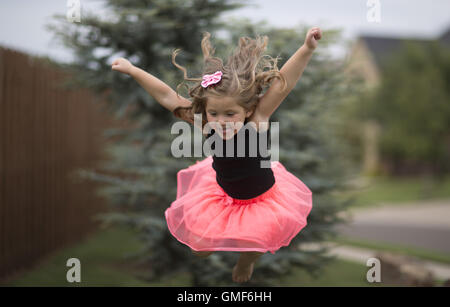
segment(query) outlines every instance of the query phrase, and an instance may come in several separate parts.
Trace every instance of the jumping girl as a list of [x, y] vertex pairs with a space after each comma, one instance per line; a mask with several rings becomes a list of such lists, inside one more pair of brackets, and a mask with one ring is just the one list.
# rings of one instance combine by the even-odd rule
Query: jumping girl
[[[312, 192], [302, 181], [291, 173], [278, 161], [270, 161], [270, 155], [263, 157], [260, 153], [249, 155], [249, 137], [245, 141], [245, 156], [221, 156], [214, 154], [177, 173], [177, 198], [165, 212], [168, 229], [177, 240], [190, 247], [194, 254], [201, 257], [207, 257], [215, 251], [240, 251], [240, 257], [232, 271], [233, 282], [246, 282], [251, 278], [254, 264], [261, 255], [268, 251], [274, 254], [279, 248], [289, 245], [291, 241], [307, 224], [307, 218], [312, 208]], [[240, 124], [245, 124], [245, 132], [254, 129], [258, 137], [269, 135], [268, 121], [273, 113], [298, 82], [322, 35], [318, 26], [308, 30], [304, 43], [278, 71], [276, 59], [263, 54], [268, 44], [267, 36], [255, 38], [241, 37], [238, 48], [230, 55], [225, 66], [220, 58], [213, 56], [214, 50], [210, 43], [210, 33], [205, 32], [201, 44], [204, 60], [202, 78], [188, 78], [186, 69], [174, 62], [179, 49], [172, 52], [172, 63], [184, 72], [184, 80], [197, 82], [189, 91], [190, 100], [181, 96], [175, 91], [162, 81], [132, 64], [124, 58], [113, 60], [112, 69], [130, 75], [157, 101], [177, 117], [194, 125], [194, 114], [202, 115], [201, 128], [205, 133], [205, 125], [214, 123], [218, 131], [211, 130], [207, 137], [220, 135], [224, 148], [236, 143], [237, 136], [241, 131]], [[268, 161], [270, 167], [260, 167], [263, 160]], [[269, 87], [263, 96], [261, 92], [264, 87]]]

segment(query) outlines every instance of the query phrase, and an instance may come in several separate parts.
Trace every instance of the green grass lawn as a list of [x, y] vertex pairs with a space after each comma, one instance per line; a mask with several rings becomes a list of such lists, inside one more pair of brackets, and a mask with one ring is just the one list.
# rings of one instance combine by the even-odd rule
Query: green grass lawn
[[[123, 256], [140, 250], [141, 246], [135, 235], [130, 230], [117, 228], [98, 231], [78, 244], [54, 253], [31, 270], [4, 285], [11, 286], [191, 286], [191, 279], [189, 274], [181, 274], [171, 278], [163, 278], [157, 282], [153, 283], [140, 280], [135, 276]], [[293, 268], [292, 273], [280, 279], [274, 286], [379, 286], [381, 284], [372, 284], [366, 281], [366, 273], [369, 268], [361, 264], [340, 260], [325, 267], [323, 272], [316, 281], [304, 271], [298, 268]], [[70, 283], [66, 281], [66, 273], [69, 268], [65, 266], [67, 259], [74, 257], [80, 259], [81, 265], [81, 283]]]
[[[347, 246], [351, 246], [370, 249], [376, 251], [382, 251], [391, 252], [414, 257], [420, 260], [430, 261], [439, 263], [444, 264], [450, 265], [450, 255], [436, 251], [432, 251], [415, 247], [401, 245], [383, 242], [377, 242], [373, 241], [361, 240], [340, 236], [331, 241]], [[444, 280], [436, 279], [436, 285], [441, 286], [444, 282]]]
[[[174, 280], [163, 280], [159, 283], [150, 283], [137, 278], [125, 257], [140, 250], [142, 246], [137, 237], [131, 230], [119, 227], [115, 227], [104, 230], [100, 230], [92, 234], [87, 238], [79, 243], [67, 248], [60, 250], [49, 257], [36, 267], [20, 277], [8, 283], [7, 285], [14, 286], [154, 286], [186, 286], [190, 281], [189, 276], [180, 275]], [[69, 283], [66, 279], [66, 273], [69, 268], [66, 264], [68, 258], [79, 258], [81, 265], [81, 283]]]
[[384, 203], [395, 204], [405, 204], [409, 202], [414, 201], [437, 199], [450, 199], [450, 175], [440, 182], [434, 182], [428, 177], [395, 178], [379, 176], [368, 179], [368, 182], [365, 186], [353, 191], [347, 191], [335, 194], [338, 196], [348, 197], [349, 196], [355, 197], [355, 207], [376, 206]]

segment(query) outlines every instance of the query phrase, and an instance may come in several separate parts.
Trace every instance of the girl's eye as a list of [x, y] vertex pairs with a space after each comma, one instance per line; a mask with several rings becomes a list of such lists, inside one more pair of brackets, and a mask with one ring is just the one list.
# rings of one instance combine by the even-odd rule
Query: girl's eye
[[[235, 115], [233, 114], [235, 113], [229, 113], [226, 115], [231, 116]], [[210, 113], [211, 116], [216, 116], [216, 113]]]

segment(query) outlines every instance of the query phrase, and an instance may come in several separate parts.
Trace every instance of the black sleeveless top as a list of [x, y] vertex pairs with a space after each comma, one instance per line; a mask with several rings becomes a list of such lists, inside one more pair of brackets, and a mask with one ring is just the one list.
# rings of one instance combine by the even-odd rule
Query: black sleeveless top
[[[271, 157], [268, 149], [270, 145], [270, 128], [264, 131], [258, 132], [252, 125], [245, 122], [241, 129], [229, 140], [223, 139], [219, 134], [213, 139], [208, 139], [216, 132], [213, 128], [206, 138], [209, 143], [213, 152], [213, 162], [212, 166], [216, 172], [216, 178], [217, 182], [228, 195], [237, 199], [250, 199], [262, 194], [271, 188], [275, 182], [275, 178], [272, 170], [270, 167], [270, 161]], [[222, 150], [220, 147], [214, 152], [217, 143], [222, 142]], [[231, 143], [234, 143], [234, 153], [231, 153]], [[261, 168], [261, 161], [266, 161], [266, 166]], [[238, 148], [238, 144], [244, 144], [246, 145]], [[261, 142], [263, 149], [259, 148]], [[250, 138], [251, 135], [255, 136]]]

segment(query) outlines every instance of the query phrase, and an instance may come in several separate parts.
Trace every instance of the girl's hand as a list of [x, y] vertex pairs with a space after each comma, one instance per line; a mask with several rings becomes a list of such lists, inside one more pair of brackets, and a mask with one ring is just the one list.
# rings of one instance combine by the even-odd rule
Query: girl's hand
[[314, 27], [307, 31], [305, 40], [304, 45], [311, 50], [315, 50], [318, 44], [318, 42], [317, 41], [321, 39], [322, 35], [322, 32], [319, 27]]
[[132, 68], [134, 67], [127, 59], [123, 58], [117, 58], [119, 59], [115, 59], [112, 63], [112, 70], [114, 70], [130, 75], [131, 73]]

